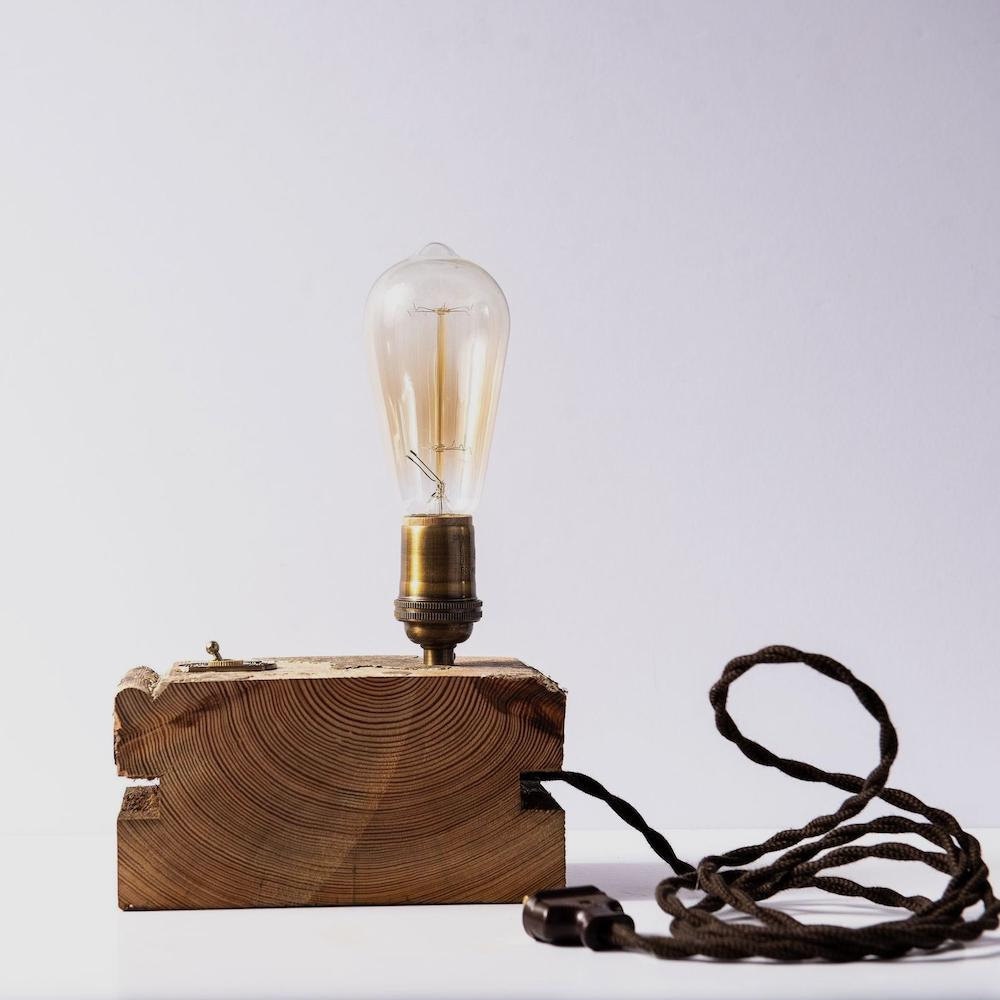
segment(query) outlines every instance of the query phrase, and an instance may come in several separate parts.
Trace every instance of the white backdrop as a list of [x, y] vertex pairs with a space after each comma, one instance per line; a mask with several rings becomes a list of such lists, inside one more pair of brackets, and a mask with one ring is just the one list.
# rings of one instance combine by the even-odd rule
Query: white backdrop
[[[1000, 565], [997, 519], [1000, 401], [1000, 7], [996, 3], [602, 4], [578, 3], [0, 4], [0, 383], [3, 685], [0, 712], [4, 831], [110, 830], [121, 792], [111, 759], [111, 694], [127, 667], [195, 657], [212, 637], [231, 655], [409, 651], [391, 608], [396, 586], [399, 504], [378, 431], [359, 330], [363, 301], [376, 275], [429, 240], [443, 240], [492, 271], [512, 304], [511, 347], [490, 472], [478, 521], [480, 591], [487, 610], [465, 652], [516, 655], [555, 676], [570, 692], [566, 765], [595, 773], [665, 826], [779, 826], [807, 819], [838, 797], [752, 766], [714, 732], [706, 692], [729, 657], [777, 641], [840, 657], [884, 694], [902, 734], [895, 781], [975, 825], [1000, 824], [996, 789]], [[794, 668], [767, 668], [747, 679], [732, 696], [747, 731], [789, 753], [842, 769], [867, 769], [876, 755], [874, 727], [841, 689]], [[601, 808], [560, 790], [572, 826], [612, 824]]]

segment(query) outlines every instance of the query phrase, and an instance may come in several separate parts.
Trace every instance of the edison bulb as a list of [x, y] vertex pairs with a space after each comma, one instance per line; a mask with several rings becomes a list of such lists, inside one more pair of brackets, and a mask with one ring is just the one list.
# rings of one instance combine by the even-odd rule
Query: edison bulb
[[490, 449], [509, 334], [509, 313], [505, 296], [496, 281], [480, 266], [459, 256], [443, 243], [430, 243], [413, 256], [393, 266], [377, 279], [366, 302], [364, 325], [381, 398], [394, 466], [406, 513], [413, 515], [472, 514], [480, 499]]
[[441, 243], [431, 243], [413, 256], [393, 266], [377, 279], [366, 302], [364, 324], [398, 483], [406, 511], [401, 528], [401, 563], [399, 595], [395, 602], [395, 616], [411, 640], [421, 646], [427, 667], [446, 667], [455, 663], [455, 645], [467, 640], [483, 611], [476, 592], [473, 514], [482, 491], [495, 420], [509, 331], [509, 312], [503, 292], [487, 272]]

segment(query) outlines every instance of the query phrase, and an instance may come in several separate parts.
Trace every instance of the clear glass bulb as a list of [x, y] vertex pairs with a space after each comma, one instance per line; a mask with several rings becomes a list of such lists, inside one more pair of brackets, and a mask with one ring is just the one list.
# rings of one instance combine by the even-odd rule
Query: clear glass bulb
[[385, 413], [391, 450], [406, 513], [419, 515], [472, 514], [479, 502], [489, 454], [509, 334], [509, 310], [502, 290], [487, 272], [440, 243], [430, 243], [415, 255], [391, 267], [375, 283], [366, 302], [364, 324]]

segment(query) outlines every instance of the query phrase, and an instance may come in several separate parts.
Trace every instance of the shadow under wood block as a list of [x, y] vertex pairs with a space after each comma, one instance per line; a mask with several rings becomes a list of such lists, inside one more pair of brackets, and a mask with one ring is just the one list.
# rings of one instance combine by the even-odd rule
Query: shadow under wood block
[[424, 667], [414, 656], [276, 659], [276, 669], [260, 672], [188, 673], [176, 664], [163, 678], [145, 666], [128, 671], [115, 699], [115, 759], [121, 776], [160, 782], [126, 789], [118, 822], [119, 905], [124, 909], [155, 909], [401, 903], [517, 902], [527, 893], [565, 884], [564, 814], [548, 795], [522, 794], [521, 772], [558, 769], [562, 763], [565, 693], [543, 674], [515, 660], [464, 659], [451, 668]]

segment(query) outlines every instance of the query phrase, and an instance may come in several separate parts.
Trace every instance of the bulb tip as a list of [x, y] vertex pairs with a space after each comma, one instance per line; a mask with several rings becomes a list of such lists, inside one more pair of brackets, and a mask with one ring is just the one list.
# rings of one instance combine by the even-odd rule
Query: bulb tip
[[440, 242], [430, 242], [415, 254], [416, 257], [427, 259], [442, 259], [457, 258], [455, 251], [445, 244]]

